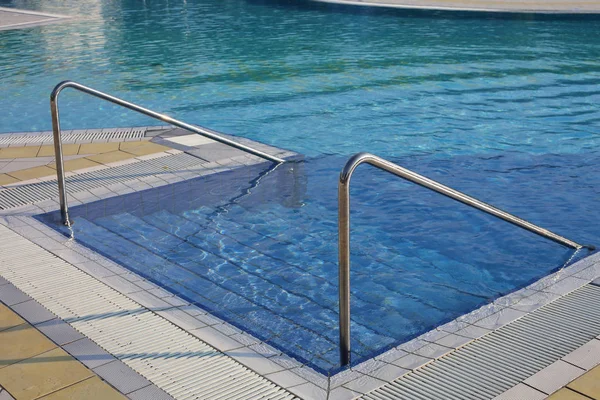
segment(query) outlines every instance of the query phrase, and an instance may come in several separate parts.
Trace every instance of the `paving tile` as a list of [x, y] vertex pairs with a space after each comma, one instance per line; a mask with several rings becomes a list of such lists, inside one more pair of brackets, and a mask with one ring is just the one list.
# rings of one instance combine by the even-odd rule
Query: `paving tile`
[[493, 314], [479, 320], [474, 323], [474, 325], [493, 330], [497, 329], [527, 314], [525, 312], [510, 308], [505, 308]]
[[[90, 160], [86, 158], [80, 158], [71, 160], [64, 161], [64, 171], [73, 171], [82, 169], [87, 168], [100, 166], [101, 164]], [[48, 168], [49, 167], [53, 169], [57, 169], [55, 163], [50, 163], [52, 164], [48, 164]]]
[[84, 337], [84, 338], [75, 341], [63, 346], [65, 350], [89, 368], [95, 368], [99, 366], [104, 365], [117, 359], [95, 343], [89, 339]]
[[0, 173], [0, 186], [15, 183], [20, 181], [18, 179], [4, 173]]
[[167, 302], [173, 306], [178, 307], [184, 306], [189, 304], [190, 303], [176, 296], [172, 296], [170, 297], [165, 297], [163, 300]]
[[194, 150], [187, 151], [187, 152], [203, 159], [207, 161], [216, 161], [225, 159], [245, 154], [240, 150], [238, 150], [230, 146], [224, 144], [218, 143], [209, 144], [203, 145]]
[[39, 324], [34, 326], [50, 339], [56, 343], [61, 346], [75, 341], [83, 338], [84, 336], [68, 324], [60, 319], [56, 318]]
[[35, 325], [39, 323], [51, 320], [57, 318], [54, 314], [48, 310], [35, 300], [28, 300], [30, 301], [23, 302], [13, 306], [12, 309], [18, 313], [22, 317], [27, 320], [30, 324]]
[[590, 400], [590, 398], [586, 396], [584, 396], [574, 391], [567, 388], [562, 388], [547, 398], [547, 400]]
[[41, 166], [15, 171], [10, 172], [9, 175], [13, 177], [22, 181], [43, 177], [48, 176], [57, 175], [55, 170], [44, 165], [45, 166]]
[[377, 360], [383, 361], [387, 363], [391, 363], [396, 360], [409, 354], [405, 351], [400, 349], [395, 348], [388, 351], [375, 357], [376, 361]]
[[436, 343], [447, 347], [455, 349], [460, 347], [472, 341], [473, 339], [467, 337], [454, 334], [450, 334], [438, 340]]
[[342, 386], [344, 387], [358, 393], [366, 393], [376, 389], [384, 385], [386, 382], [370, 376], [364, 375], [359, 378], [346, 383]]
[[128, 297], [137, 302], [141, 305], [151, 310], [155, 311], [164, 310], [172, 308], [172, 305], [145, 291], [139, 291], [137, 292], [128, 294]]
[[127, 398], [134, 400], [172, 400], [173, 398], [155, 385], [151, 385], [135, 391], [128, 394]]
[[525, 312], [531, 312], [559, 298], [561, 296], [555, 293], [543, 292], [538, 292], [528, 297], [527, 297], [512, 305], [511, 304], [511, 308], [519, 310]]
[[120, 150], [132, 154], [136, 156], [142, 156], [166, 151], [171, 149], [168, 147], [152, 143], [144, 142], [125, 142], [120, 144]]
[[431, 359], [414, 354], [410, 354], [393, 362], [394, 365], [410, 370], [418, 368], [426, 364], [431, 361]]
[[598, 366], [581, 377], [572, 382], [568, 386], [569, 388], [587, 396], [595, 400], [600, 400], [600, 366]]
[[[80, 146], [79, 144], [63, 144], [62, 147], [63, 157], [66, 156], [76, 155], [79, 154], [79, 150]], [[51, 156], [54, 157], [55, 155], [54, 145], [48, 145], [46, 146], [41, 146], [37, 154], [37, 157]]]
[[106, 164], [124, 160], [133, 158], [134, 156], [132, 154], [120, 151], [113, 151], [106, 153], [99, 154], [92, 156], [86, 157], [86, 159], [97, 162], [97, 163]]
[[119, 143], [91, 143], [87, 144], [81, 144], [79, 148], [78, 154], [94, 154], [94, 155], [103, 153], [107, 153], [119, 150]]
[[90, 400], [111, 400], [126, 399], [126, 397], [124, 396], [97, 377], [95, 376], [50, 394], [40, 398], [40, 400], [77, 400], [81, 399]]
[[[156, 313], [174, 324], [185, 330], [194, 330], [199, 333], [199, 328], [203, 328], [207, 326], [206, 325], [194, 317], [179, 309], [170, 309], [162, 311], [157, 311]], [[206, 335], [210, 337], [210, 333], [206, 331]], [[200, 334], [193, 333], [197, 336]]]
[[198, 134], [188, 134], [190, 135], [185, 135], [173, 137], [166, 138], [165, 140], [171, 142], [177, 143], [183, 145], [192, 147], [201, 145], [215, 143], [215, 141], [206, 137], [202, 136]]
[[588, 283], [588, 281], [574, 277], [567, 277], [543, 289], [544, 292], [554, 293], [559, 295], [563, 295], [575, 290]]
[[543, 400], [548, 396], [542, 392], [524, 384], [520, 383], [507, 391], [494, 398], [494, 400]]
[[305, 384], [300, 385], [287, 389], [291, 392], [297, 395], [301, 398], [305, 399], [318, 400], [327, 400], [327, 393], [325, 390], [314, 384], [309, 382]]
[[235, 359], [244, 365], [262, 375], [277, 372], [284, 370], [282, 366], [274, 362], [270, 359], [266, 358], [250, 349], [246, 348], [240, 348], [224, 352], [227, 355]]
[[404, 375], [411, 371], [408, 369], [402, 368], [392, 364], [386, 364], [386, 365], [376, 370], [367, 374], [384, 381], [390, 382]]
[[141, 291], [142, 289], [138, 286], [122, 277], [122, 276], [113, 275], [108, 277], [103, 278], [103, 282], [110, 286], [121, 293], [125, 294], [129, 294]]
[[351, 390], [345, 387], [339, 387], [334, 389], [329, 393], [329, 394], [327, 398], [329, 400], [349, 400], [354, 399], [361, 395], [362, 393]]
[[31, 298], [18, 289], [12, 284], [8, 284], [0, 286], [0, 301], [9, 306], [12, 306], [19, 303], [30, 300]]
[[24, 320], [18, 315], [12, 311], [6, 306], [0, 302], [0, 332], [14, 327], [23, 324], [25, 324], [25, 320]]
[[34, 357], [6, 367], [0, 370], [0, 384], [18, 399], [35, 399], [93, 376], [93, 373], [82, 365], [60, 348], [56, 348], [47, 352], [38, 355]]
[[26, 146], [22, 147], [16, 147], [0, 148], [0, 159], [7, 159], [25, 158], [36, 157], [40, 149], [40, 146]]
[[282, 387], [287, 388], [303, 384], [308, 382], [303, 378], [290, 371], [281, 371], [266, 375], [265, 378], [277, 384]]
[[575, 277], [583, 279], [587, 281], [593, 280], [595, 281], [590, 282], [590, 283], [598, 285], [600, 284], [600, 279], [595, 279], [600, 276], [600, 265], [598, 264], [594, 264], [596, 265], [592, 265], [585, 269], [579, 272], [574, 275]]
[[595, 338], [562, 358], [563, 360], [586, 370], [591, 369], [599, 364], [600, 364], [600, 340]]
[[103, 279], [115, 275], [115, 273], [109, 269], [101, 265], [95, 261], [87, 261], [89, 262], [77, 263], [76, 267], [96, 278]]
[[585, 372], [586, 371], [561, 360], [558, 360], [552, 364], [525, 380], [524, 383], [534, 388], [547, 394], [550, 394], [556, 391]]
[[328, 386], [330, 390], [340, 386], [355, 379], [361, 378], [364, 374], [360, 372], [350, 369], [346, 369], [330, 377], [329, 382], [329, 386]]
[[156, 285], [152, 285], [154, 286], [153, 290], [151, 287], [150, 289], [144, 288], [144, 290], [146, 290], [160, 299], [164, 299], [166, 297], [173, 297], [173, 293], [169, 292], [162, 288], [156, 287]]
[[425, 357], [435, 359], [440, 357], [444, 355], [453, 350], [453, 349], [443, 346], [436, 344], [432, 343], [415, 350], [414, 354]]
[[[329, 378], [317, 372], [311, 368], [303, 365], [301, 367], [292, 369], [291, 372], [293, 372], [310, 382], [323, 389], [328, 388], [329, 384]], [[275, 356], [270, 358], [271, 361], [275, 358], [280, 356]]]
[[151, 384], [149, 381], [140, 375], [121, 361], [116, 360], [107, 364], [94, 368], [93, 371], [108, 382], [118, 390], [123, 393], [127, 394], [145, 387]]

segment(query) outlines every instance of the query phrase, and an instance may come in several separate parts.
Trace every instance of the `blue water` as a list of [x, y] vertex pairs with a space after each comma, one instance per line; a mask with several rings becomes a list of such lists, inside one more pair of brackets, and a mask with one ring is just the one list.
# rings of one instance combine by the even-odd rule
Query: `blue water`
[[[262, 170], [252, 170], [147, 192], [141, 207], [137, 198], [118, 199], [77, 209], [77, 239], [264, 339], [323, 372], [337, 368], [336, 285], [336, 178], [348, 155], [358, 151], [371, 151], [578, 241], [599, 244], [598, 216], [600, 99], [600, 25], [593, 19], [472, 18], [461, 15], [357, 10], [299, 2], [228, 0], [138, 2], [18, 1], [0, 0], [0, 4], [82, 16], [68, 23], [15, 31], [0, 31], [0, 132], [50, 130], [48, 96], [55, 83], [69, 78], [187, 121], [297, 151], [307, 156], [304, 162], [269, 173], [251, 195], [238, 198]], [[537, 279], [562, 265], [571, 253], [559, 246], [379, 173], [368, 174], [363, 166], [353, 181], [353, 361], [364, 359]], [[66, 129], [142, 125], [154, 122], [66, 90], [61, 99], [63, 125]]]

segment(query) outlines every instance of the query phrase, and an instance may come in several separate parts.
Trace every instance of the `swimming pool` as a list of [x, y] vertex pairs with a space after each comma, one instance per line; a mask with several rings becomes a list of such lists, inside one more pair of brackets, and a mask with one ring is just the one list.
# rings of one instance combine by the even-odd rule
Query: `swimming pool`
[[[595, 20], [536, 20], [415, 17], [398, 12], [344, 12], [324, 6], [237, 1], [168, 2], [30, 3], [39, 10], [68, 14], [77, 10], [85, 15], [85, 20], [24, 30], [0, 32], [0, 69], [4, 95], [0, 100], [0, 131], [48, 130], [50, 126], [47, 97], [53, 85], [66, 77], [195, 123], [291, 149], [306, 155], [289, 190], [277, 189], [290, 180], [286, 170], [274, 171], [250, 196], [231, 202], [262, 171], [254, 169], [225, 176], [195, 180], [193, 185], [146, 192], [141, 209], [137, 198], [117, 199], [78, 208], [77, 239], [222, 316], [325, 373], [337, 369], [335, 186], [337, 176], [349, 153], [369, 150], [577, 241], [598, 243], [598, 152], [600, 38]], [[378, 173], [355, 176], [353, 216], [353, 334], [355, 363], [528, 283], [561, 266], [570, 254], [563, 248]], [[148, 124], [146, 120], [71, 93], [61, 98], [65, 128]], [[196, 193], [209, 186], [208, 196], [169, 197], [169, 193]], [[228, 295], [223, 306], [198, 293], [199, 289], [214, 296]], [[151, 267], [143, 268], [127, 255], [134, 249]], [[125, 251], [106, 248], [106, 240], [118, 240]], [[209, 266], [210, 276], [197, 277], [198, 268]], [[176, 283], [164, 277], [180, 275]]]

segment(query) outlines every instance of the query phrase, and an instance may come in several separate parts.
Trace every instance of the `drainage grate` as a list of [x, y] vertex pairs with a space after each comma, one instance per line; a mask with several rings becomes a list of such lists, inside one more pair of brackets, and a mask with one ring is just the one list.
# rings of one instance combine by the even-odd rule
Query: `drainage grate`
[[[61, 135], [63, 143], [86, 142], [92, 142], [112, 140], [140, 139], [145, 136], [146, 128], [119, 128], [117, 129], [110, 129], [102, 130], [98, 129], [75, 131], [67, 131]], [[51, 132], [41, 132], [43, 133], [13, 134], [0, 134], [0, 146], [6, 146], [10, 145], [15, 146], [49, 142], [53, 142], [53, 137]]]
[[0, 274], [59, 317], [65, 320], [75, 328], [176, 399], [229, 400], [267, 399], [272, 400], [293, 400], [295, 396], [252, 371], [130, 299], [5, 227], [0, 225]]
[[418, 400], [438, 399], [443, 400], [457, 399], [488, 400], [497, 396], [591, 340], [600, 333], [600, 286], [587, 285], [581, 288], [462, 348], [363, 396], [362, 399], [377, 400], [391, 399]]
[[[116, 167], [74, 175], [66, 178], [66, 183], [67, 192], [71, 194], [81, 191], [102, 187], [116, 183], [121, 183], [141, 177], [152, 175], [159, 175], [166, 172], [170, 173], [194, 166], [207, 163], [203, 160], [185, 153], [141, 161]], [[3, 210], [57, 197], [58, 193], [56, 179], [42, 182], [0, 190], [0, 210]]]

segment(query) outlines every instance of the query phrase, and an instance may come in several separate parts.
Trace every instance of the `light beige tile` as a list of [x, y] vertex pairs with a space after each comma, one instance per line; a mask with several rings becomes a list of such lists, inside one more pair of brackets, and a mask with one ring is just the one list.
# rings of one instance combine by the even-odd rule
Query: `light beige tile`
[[547, 398], [547, 400], [589, 400], [589, 398], [571, 390], [566, 388], [562, 388]]
[[13, 183], [20, 181], [19, 180], [9, 175], [5, 174], [0, 174], [0, 185], [5, 185]]
[[115, 142], [110, 143], [97, 143], [81, 144], [79, 149], [78, 154], [98, 154], [107, 153], [119, 150], [119, 143]]
[[[63, 156], [77, 155], [79, 152], [80, 144], [63, 144], [62, 147], [63, 152]], [[55, 156], [54, 146], [50, 145], [51, 146], [41, 146], [41, 147], [36, 157], [51, 156]]]
[[17, 399], [30, 400], [40, 397], [82, 381], [94, 375], [93, 372], [85, 367], [63, 350], [59, 348], [51, 350], [7, 367], [0, 370], [0, 384]]
[[[72, 171], [87, 168], [100, 166], [101, 164], [98, 163], [85, 158], [73, 159], [75, 160], [64, 161], [64, 171]], [[56, 167], [55, 163], [52, 163], [47, 165], [54, 170]]]
[[598, 366], [593, 369], [569, 384], [568, 387], [569, 388], [587, 396], [595, 400], [600, 400], [600, 366]]
[[86, 157], [86, 159], [99, 163], [104, 164], [110, 163], [127, 159], [135, 157], [134, 155], [120, 151], [114, 151], [106, 153], [99, 154], [92, 156]]
[[40, 146], [27, 146], [23, 147], [16, 147], [0, 148], [0, 159], [8, 159], [21, 158], [36, 157], [38, 152], [39, 152]]
[[39, 399], [44, 400], [78, 400], [82, 399], [89, 400], [111, 400], [126, 399], [123, 395], [97, 377], [92, 377], [76, 384], [50, 394]]
[[23, 181], [53, 175], [57, 174], [55, 170], [46, 166], [40, 166], [38, 167], [30, 168], [22, 170], [17, 171], [13, 171], [7, 174], [19, 180]]
[[[24, 320], [6, 306], [0, 302], [0, 331], [3, 331], [7, 329], [26, 323]], [[1, 358], [1, 353], [0, 356]]]
[[2, 385], [2, 377], [4, 369], [13, 364], [23, 360], [48, 351], [56, 347], [55, 344], [34, 328], [27, 324], [22, 324], [0, 332], [0, 385]]

